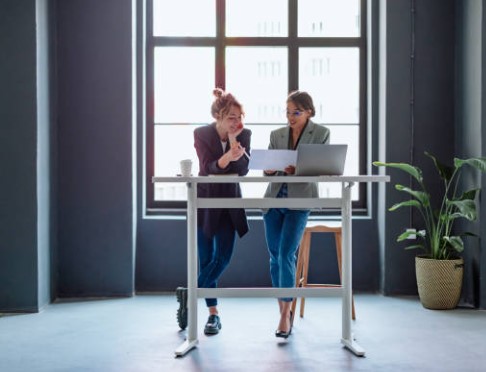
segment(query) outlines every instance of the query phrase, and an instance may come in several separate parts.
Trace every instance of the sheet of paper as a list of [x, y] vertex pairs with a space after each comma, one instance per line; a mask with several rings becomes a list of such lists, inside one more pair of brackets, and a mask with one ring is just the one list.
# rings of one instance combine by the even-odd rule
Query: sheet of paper
[[284, 170], [287, 166], [292, 165], [296, 166], [297, 155], [297, 151], [291, 150], [273, 150], [253, 149], [251, 152], [251, 156], [249, 164], [249, 169], [270, 170]]

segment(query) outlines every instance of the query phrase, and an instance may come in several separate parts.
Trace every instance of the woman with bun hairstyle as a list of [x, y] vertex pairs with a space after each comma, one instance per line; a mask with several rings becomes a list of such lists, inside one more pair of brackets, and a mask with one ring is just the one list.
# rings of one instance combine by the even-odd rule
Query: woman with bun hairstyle
[[[210, 124], [194, 129], [194, 144], [199, 161], [199, 176], [234, 174], [241, 176], [247, 175], [249, 160], [245, 153], [250, 154], [250, 147], [251, 131], [243, 127], [244, 110], [241, 104], [232, 94], [217, 88], [213, 90], [214, 100], [211, 107], [211, 114], [215, 121]], [[236, 240], [236, 233], [241, 238], [249, 231], [245, 210], [241, 208], [232, 209], [198, 209], [197, 242], [198, 246], [199, 264], [198, 287], [203, 288], [216, 288], [218, 280], [228, 265], [232, 256]], [[197, 188], [198, 197], [236, 197], [241, 198], [241, 191], [239, 183], [214, 183], [208, 184], [198, 183]], [[205, 335], [217, 334], [221, 328], [221, 323], [218, 311], [216, 298], [207, 298], [206, 302], [209, 312], [209, 317], [204, 329]]]

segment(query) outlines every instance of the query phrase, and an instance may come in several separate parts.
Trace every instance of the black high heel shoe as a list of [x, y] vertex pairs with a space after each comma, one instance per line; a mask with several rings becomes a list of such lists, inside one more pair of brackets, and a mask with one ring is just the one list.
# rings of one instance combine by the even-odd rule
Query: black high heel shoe
[[287, 339], [290, 336], [291, 332], [291, 328], [288, 332], [284, 331], [278, 330], [275, 332], [275, 336], [281, 338]]
[[290, 327], [288, 331], [286, 331], [276, 330], [275, 335], [277, 337], [286, 339], [291, 335], [292, 329], [292, 312], [290, 312]]

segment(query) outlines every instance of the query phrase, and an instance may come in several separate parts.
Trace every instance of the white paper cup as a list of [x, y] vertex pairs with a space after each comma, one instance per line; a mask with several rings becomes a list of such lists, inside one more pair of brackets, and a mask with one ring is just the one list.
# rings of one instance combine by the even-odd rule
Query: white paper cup
[[192, 160], [190, 159], [185, 159], [180, 161], [180, 170], [181, 176], [186, 177], [188, 177], [192, 175]]

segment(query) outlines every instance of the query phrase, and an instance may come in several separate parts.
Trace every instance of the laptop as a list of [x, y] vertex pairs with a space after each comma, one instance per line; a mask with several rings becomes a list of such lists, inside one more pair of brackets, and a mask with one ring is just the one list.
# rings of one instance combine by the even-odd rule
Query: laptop
[[301, 176], [335, 175], [343, 175], [348, 144], [302, 144], [298, 146], [296, 168], [295, 174]]

